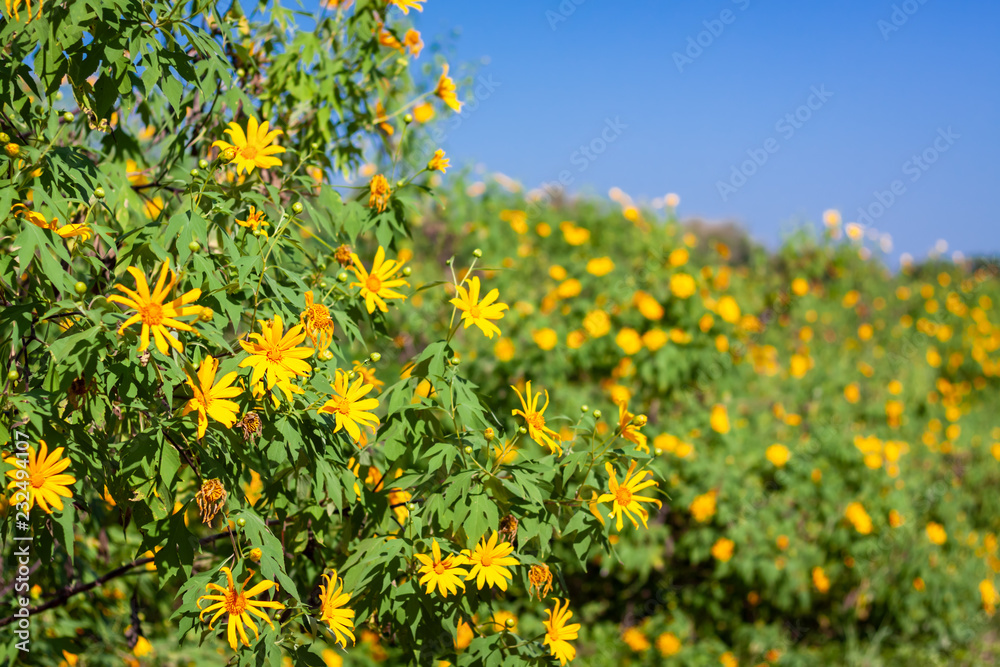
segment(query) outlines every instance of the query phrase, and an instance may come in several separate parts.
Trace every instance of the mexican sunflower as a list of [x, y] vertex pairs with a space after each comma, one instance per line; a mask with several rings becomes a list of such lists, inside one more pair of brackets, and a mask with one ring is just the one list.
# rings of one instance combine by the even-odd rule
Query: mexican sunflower
[[236, 423], [239, 406], [229, 399], [243, 393], [241, 388], [231, 386], [237, 377], [237, 372], [231, 372], [222, 377], [216, 384], [215, 380], [219, 363], [215, 358], [209, 356], [202, 361], [194, 378], [188, 373], [188, 383], [194, 395], [185, 406], [182, 413], [185, 415], [192, 411], [198, 411], [198, 439], [202, 439], [207, 429], [209, 415], [230, 429]]
[[[276, 586], [275, 581], [265, 580], [248, 590], [243, 590], [254, 574], [252, 570], [237, 592], [230, 568], [224, 566], [220, 568], [226, 575], [228, 584], [227, 589], [213, 583], [206, 584], [206, 592], [217, 592], [217, 594], [207, 594], [198, 598], [197, 604], [201, 612], [199, 618], [203, 621], [205, 614], [216, 611], [209, 623], [210, 630], [222, 614], [228, 614], [227, 623], [227, 634], [230, 646], [235, 651], [237, 647], [237, 634], [244, 645], [251, 646], [244, 627], [249, 627], [255, 633], [255, 638], [259, 638], [259, 632], [251, 614], [263, 620], [273, 629], [273, 622], [261, 609], [265, 608], [284, 609], [284, 604], [274, 601], [251, 599]], [[202, 610], [202, 600], [207, 600], [213, 603]]]
[[570, 644], [569, 640], [577, 639], [580, 623], [566, 624], [572, 616], [572, 612], [568, 610], [568, 600], [564, 600], [562, 609], [557, 598], [553, 610], [545, 609], [548, 619], [542, 622], [546, 632], [543, 644], [549, 646], [550, 653], [559, 660], [561, 665], [573, 660], [576, 654], [575, 648]]
[[456, 92], [456, 86], [453, 80], [448, 76], [449, 68], [448, 64], [444, 64], [442, 73], [435, 89], [435, 93], [445, 104], [458, 113], [461, 113], [462, 102], [458, 100]]
[[336, 423], [334, 433], [346, 429], [351, 438], [357, 443], [363, 435], [359, 425], [371, 425], [376, 429], [378, 424], [378, 418], [369, 411], [378, 407], [379, 402], [376, 398], [363, 398], [375, 388], [372, 384], [366, 384], [364, 376], [359, 374], [353, 384], [349, 386], [349, 376], [347, 372], [337, 368], [335, 381], [333, 386], [335, 394], [318, 409], [319, 413], [334, 414]]
[[520, 564], [518, 560], [511, 556], [514, 547], [506, 541], [498, 543], [499, 537], [495, 531], [488, 541], [483, 537], [473, 551], [465, 550], [461, 553], [467, 560], [471, 568], [466, 577], [466, 582], [475, 578], [478, 589], [482, 589], [485, 582], [490, 588], [497, 585], [503, 592], [507, 590], [508, 580], [512, 578], [512, 574], [506, 567]]
[[422, 3], [427, 0], [389, 0], [389, 3], [399, 8], [404, 14], [408, 14], [411, 8], [415, 9], [419, 12], [423, 11]]
[[29, 448], [27, 459], [14, 455], [5, 459], [6, 464], [15, 466], [5, 474], [13, 479], [8, 485], [8, 489], [17, 489], [14, 495], [15, 502], [22, 491], [26, 496], [26, 500], [13, 503], [27, 502], [29, 514], [36, 503], [45, 512], [51, 514], [53, 510], [63, 510], [63, 498], [72, 498], [72, 493], [68, 487], [76, 482], [76, 478], [63, 472], [69, 467], [71, 461], [68, 457], [62, 458], [64, 448], [58, 447], [50, 453], [44, 440], [39, 440], [40, 449]]
[[496, 302], [500, 293], [495, 287], [480, 300], [480, 281], [477, 275], [470, 278], [468, 291], [462, 284], [457, 287], [458, 296], [449, 301], [457, 308], [462, 311], [462, 318], [466, 329], [473, 324], [480, 328], [487, 337], [492, 339], [494, 333], [502, 335], [500, 329], [490, 320], [500, 320], [504, 315], [503, 311], [509, 308], [507, 304]]
[[436, 539], [432, 543], [432, 555], [415, 554], [416, 558], [422, 565], [417, 572], [422, 575], [419, 581], [419, 585], [427, 585], [426, 592], [431, 595], [436, 587], [443, 597], [456, 593], [459, 588], [466, 590], [463, 578], [468, 575], [468, 571], [461, 566], [467, 564], [465, 557], [452, 555], [442, 558], [441, 550]]
[[82, 223], [60, 225], [57, 217], [49, 221], [41, 213], [29, 209], [22, 204], [18, 203], [11, 207], [11, 212], [27, 220], [37, 227], [53, 231], [62, 238], [69, 238], [82, 237], [81, 241], [86, 241], [93, 236], [93, 232], [89, 225]]
[[446, 174], [446, 170], [451, 167], [449, 158], [447, 158], [445, 152], [441, 149], [437, 149], [429, 162], [428, 161], [427, 169], [431, 171], [439, 171]]
[[613, 500], [613, 507], [608, 516], [616, 518], [616, 528], [620, 532], [623, 526], [622, 513], [626, 515], [636, 529], [639, 525], [631, 513], [635, 513], [647, 528], [648, 512], [638, 503], [642, 502], [655, 503], [659, 508], [662, 504], [656, 499], [638, 495], [638, 492], [651, 486], [659, 486], [654, 480], [642, 481], [647, 475], [652, 475], [652, 471], [642, 471], [637, 474], [633, 475], [637, 462], [633, 460], [621, 484], [617, 482], [616, 471], [609, 461], [605, 463], [605, 467], [610, 477], [609, 482], [609, 493], [600, 495], [596, 502], [602, 503]]
[[271, 145], [282, 132], [279, 128], [268, 132], [269, 125], [267, 121], [259, 125], [257, 119], [252, 116], [248, 120], [246, 132], [235, 122], [230, 122], [224, 132], [229, 135], [232, 143], [221, 140], [215, 141], [212, 145], [218, 147], [223, 151], [229, 148], [236, 148], [236, 154], [230, 162], [237, 165], [237, 175], [244, 170], [249, 174], [255, 167], [263, 169], [281, 165], [281, 159], [273, 156], [286, 151], [283, 147]]
[[202, 289], [195, 288], [177, 298], [165, 303], [167, 297], [177, 283], [177, 277], [169, 268], [169, 259], [163, 262], [155, 288], [151, 292], [145, 277], [139, 269], [131, 266], [127, 269], [136, 281], [136, 290], [131, 290], [118, 283], [115, 287], [127, 296], [113, 295], [108, 297], [108, 301], [118, 303], [135, 310], [135, 314], [124, 322], [119, 328], [119, 334], [134, 323], [142, 322], [139, 352], [145, 351], [149, 345], [150, 331], [154, 335], [157, 349], [164, 354], [169, 354], [169, 346], [182, 353], [183, 346], [168, 329], [194, 331], [191, 326], [176, 319], [183, 316], [201, 313], [202, 307], [185, 305], [199, 299]]
[[293, 391], [291, 380], [298, 376], [304, 376], [311, 372], [311, 366], [304, 360], [313, 354], [313, 349], [308, 347], [299, 347], [306, 337], [302, 325], [295, 325], [284, 334], [281, 316], [276, 314], [273, 322], [259, 321], [262, 327], [262, 334], [250, 333], [251, 342], [240, 341], [241, 346], [250, 355], [239, 364], [240, 369], [251, 365], [253, 371], [250, 382], [256, 383], [266, 376], [268, 390], [277, 384], [289, 400]]
[[320, 621], [326, 623], [334, 634], [337, 641], [342, 647], [346, 647], [348, 636], [355, 643], [355, 637], [353, 633], [355, 612], [345, 607], [352, 594], [343, 592], [343, 580], [338, 578], [336, 571], [334, 571], [332, 577], [326, 574], [322, 574], [325, 584], [320, 584]]
[[385, 176], [381, 174], [376, 174], [370, 182], [369, 187], [370, 192], [369, 199], [369, 207], [374, 209], [380, 213], [384, 212], [391, 194], [391, 188]]
[[512, 385], [522, 405], [523, 410], [513, 410], [511, 414], [523, 416], [527, 424], [529, 437], [533, 440], [548, 447], [551, 452], [562, 456], [562, 447], [558, 444], [561, 436], [545, 425], [544, 411], [548, 408], [549, 400], [547, 389], [545, 393], [545, 403], [539, 411], [537, 405], [542, 393], [532, 394], [531, 382], [527, 381], [526, 388], [527, 401], [518, 389]]
[[312, 290], [305, 292], [305, 301], [306, 307], [300, 315], [300, 320], [313, 347], [318, 351], [325, 351], [332, 344], [334, 325], [329, 310], [324, 304], [314, 301]]
[[385, 260], [385, 251], [383, 247], [379, 246], [373, 261], [371, 272], [367, 271], [356, 253], [351, 254], [354, 272], [358, 282], [351, 283], [350, 287], [360, 287], [361, 296], [365, 298], [367, 312], [373, 313], [376, 307], [382, 312], [389, 312], [385, 299], [407, 299], [405, 295], [396, 292], [393, 288], [410, 284], [405, 279], [393, 277], [402, 267], [402, 262], [395, 260]]
[[619, 413], [619, 432], [624, 439], [635, 444], [637, 449], [648, 452], [647, 436], [641, 433], [639, 429], [645, 424], [647, 418], [643, 415], [635, 415], [627, 410], [627, 405], [625, 401], [618, 401]]

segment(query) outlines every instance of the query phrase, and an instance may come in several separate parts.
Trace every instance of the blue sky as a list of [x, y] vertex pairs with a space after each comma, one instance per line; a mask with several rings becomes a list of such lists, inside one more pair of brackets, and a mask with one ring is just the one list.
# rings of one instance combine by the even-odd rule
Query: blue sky
[[680, 215], [741, 221], [756, 238], [771, 245], [798, 222], [818, 221], [825, 208], [838, 208], [850, 222], [868, 210], [866, 223], [893, 236], [894, 252], [924, 256], [938, 238], [967, 254], [1000, 252], [995, 194], [1000, 171], [1000, 3], [968, 0], [859, 0], [768, 3], [761, 0], [660, 1], [554, 0], [428, 0], [421, 14], [410, 12], [426, 41], [444, 40], [454, 70], [462, 63], [475, 64], [475, 74], [493, 82], [493, 90], [448, 133], [444, 146], [456, 164], [481, 164], [522, 181], [528, 188], [566, 178], [570, 191], [606, 195], [609, 187], [619, 186], [638, 201], [676, 192], [681, 196]]

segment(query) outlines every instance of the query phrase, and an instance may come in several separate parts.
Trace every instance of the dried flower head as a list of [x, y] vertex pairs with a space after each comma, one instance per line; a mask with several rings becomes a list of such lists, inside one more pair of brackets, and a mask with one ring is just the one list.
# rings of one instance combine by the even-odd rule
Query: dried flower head
[[535, 565], [530, 568], [529, 575], [529, 597], [533, 594], [537, 594], [539, 601], [545, 598], [552, 588], [552, 575], [547, 565]]
[[196, 495], [196, 500], [202, 516], [203, 523], [209, 525], [223, 506], [227, 497], [227, 493], [221, 481], [217, 478], [213, 478], [205, 481]]
[[352, 249], [347, 244], [341, 244], [334, 252], [334, 258], [341, 267], [347, 267], [353, 264], [352, 256]]
[[499, 526], [499, 533], [507, 541], [513, 544], [516, 538], [519, 523], [517, 518], [512, 515], [506, 515], [501, 520]]
[[244, 439], [249, 441], [260, 436], [262, 432], [262, 422], [257, 412], [253, 411], [246, 412], [237, 424], [242, 428]]

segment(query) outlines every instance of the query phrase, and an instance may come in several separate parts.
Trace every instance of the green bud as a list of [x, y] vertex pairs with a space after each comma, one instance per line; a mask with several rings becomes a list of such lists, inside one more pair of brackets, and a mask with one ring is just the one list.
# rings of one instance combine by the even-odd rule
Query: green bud
[[7, 144], [10, 140], [10, 136], [6, 133], [0, 132], [0, 143]]
[[245, 518], [240, 517], [236, 522], [236, 525], [241, 528], [245, 527], [246, 526], [246, 522]]
[[401, 188], [405, 186], [406, 182], [404, 179], [397, 180], [396, 185], [397, 189]]
[[326, 263], [322, 263], [317, 266], [317, 270], [321, 272], [325, 272], [327, 269], [327, 265]]
[[291, 207], [294, 214], [298, 215], [302, 213], [304, 209], [303, 205], [299, 202], [295, 202]]
[[407, 266], [403, 267], [402, 272], [403, 276], [408, 277], [411, 275], [412, 271], [411, 267]]
[[525, 435], [523, 434], [527, 434], [528, 430], [525, 426], [521, 426], [518, 430], [520, 434]]
[[600, 419], [603, 413], [599, 410], [594, 410], [593, 415], [596, 419]]
[[414, 118], [412, 114], [408, 113], [403, 116], [403, 120], [405, 124], [409, 124], [413, 122]]
[[64, 122], [69, 123], [73, 122], [73, 121], [75, 117], [73, 113], [66, 111], [68, 112], [64, 112], [63, 117]]
[[192, 169], [189, 173], [192, 178], [195, 178], [199, 176], [200, 172], [198, 169]]
[[471, 446], [465, 446], [464, 450], [466, 454], [472, 454], [472, 452], [473, 450]]
[[74, 286], [74, 290], [78, 295], [82, 295], [86, 293], [88, 289], [87, 285], [83, 282], [76, 282]]
[[580, 407], [582, 413], [587, 413], [589, 410], [589, 406], [585, 404]]
[[461, 361], [460, 357], [455, 356], [457, 357], [452, 357], [449, 361], [450, 365], [456, 366], [460, 365]]
[[512, 629], [514, 628], [516, 624], [516, 620], [513, 618], [507, 618], [505, 621], [505, 627], [508, 629]]
[[209, 165], [208, 161], [204, 159], [200, 159], [198, 163], [198, 167], [201, 169], [206, 169], [210, 166]]
[[345, 271], [341, 270], [337, 275], [337, 280], [342, 283], [347, 281], [349, 278], [349, 274]]
[[477, 248], [472, 253], [475, 258], [481, 258], [483, 253], [481, 249]]
[[246, 73], [245, 69], [239, 67], [236, 71], [237, 77], [241, 78], [245, 77]]
[[369, 360], [373, 363], [378, 363], [381, 359], [381, 354], [378, 352], [372, 352], [369, 356]]
[[103, 187], [99, 187], [94, 190], [94, 197], [98, 199], [103, 199], [107, 195]]
[[325, 281], [321, 281], [317, 284], [320, 288], [321, 289], [327, 289], [329, 284]]
[[312, 142], [310, 146], [312, 151], [318, 151], [320, 147], [319, 143], [317, 142]]
[[16, 381], [20, 379], [20, 372], [16, 369], [11, 369], [7, 375], [8, 380], [12, 381]]
[[324, 350], [318, 354], [319, 360], [325, 361], [329, 361], [334, 358], [334, 354], [329, 350]]
[[198, 252], [201, 248], [200, 244], [195, 241], [193, 241], [189, 243], [188, 248], [192, 253], [194, 253]]

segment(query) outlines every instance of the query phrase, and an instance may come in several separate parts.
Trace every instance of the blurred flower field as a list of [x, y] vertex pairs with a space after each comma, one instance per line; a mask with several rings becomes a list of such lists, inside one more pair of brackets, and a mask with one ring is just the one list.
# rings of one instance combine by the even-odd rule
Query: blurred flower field
[[615, 188], [609, 197], [549, 198], [502, 176], [458, 171], [431, 131], [469, 100], [461, 69], [411, 24], [426, 0], [324, 2], [300, 31], [301, 14], [268, 2], [245, 14], [238, 4], [45, 0], [5, 4], [0, 113], [0, 339], [8, 351], [0, 403], [0, 438], [8, 487], [0, 502], [3, 653], [7, 664], [91, 665], [610, 665], [991, 665], [996, 655], [1000, 456], [1000, 275], [990, 258], [908, 261], [895, 269], [859, 228], [831, 210], [769, 251], [736, 229], [686, 220], [679, 195], [654, 210]]

